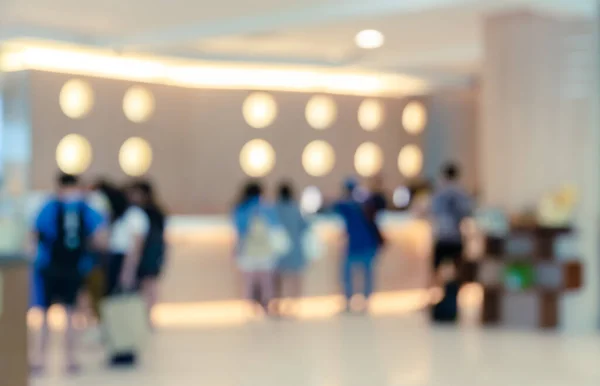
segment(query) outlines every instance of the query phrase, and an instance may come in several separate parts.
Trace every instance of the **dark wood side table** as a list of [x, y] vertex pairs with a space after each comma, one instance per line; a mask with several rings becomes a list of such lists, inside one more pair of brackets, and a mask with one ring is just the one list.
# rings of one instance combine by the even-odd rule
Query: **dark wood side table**
[[559, 305], [560, 299], [566, 292], [578, 290], [583, 286], [583, 266], [574, 256], [576, 236], [571, 228], [547, 228], [536, 226], [529, 227], [513, 227], [505, 237], [499, 238], [488, 237], [485, 256], [477, 265], [477, 279], [484, 287], [484, 301], [482, 313], [482, 323], [489, 325], [506, 325], [520, 327], [555, 328], [560, 325]]

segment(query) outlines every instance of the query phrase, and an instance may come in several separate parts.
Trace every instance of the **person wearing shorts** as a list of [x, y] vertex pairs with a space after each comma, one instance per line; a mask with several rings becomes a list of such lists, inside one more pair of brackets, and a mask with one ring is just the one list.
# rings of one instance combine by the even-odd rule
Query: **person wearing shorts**
[[35, 275], [39, 280], [41, 291], [39, 302], [43, 312], [43, 319], [38, 350], [33, 365], [34, 372], [44, 371], [49, 336], [48, 319], [48, 309], [53, 305], [57, 304], [65, 307], [67, 315], [66, 342], [65, 348], [67, 368], [69, 372], [75, 372], [79, 369], [75, 357], [75, 335], [73, 325], [73, 314], [83, 282], [83, 267], [90, 242], [97, 248], [102, 249], [106, 248], [108, 235], [105, 231], [103, 217], [86, 203], [77, 177], [66, 174], [60, 174], [57, 181], [57, 193], [43, 206], [36, 219], [34, 227], [34, 240], [38, 241], [34, 267]]

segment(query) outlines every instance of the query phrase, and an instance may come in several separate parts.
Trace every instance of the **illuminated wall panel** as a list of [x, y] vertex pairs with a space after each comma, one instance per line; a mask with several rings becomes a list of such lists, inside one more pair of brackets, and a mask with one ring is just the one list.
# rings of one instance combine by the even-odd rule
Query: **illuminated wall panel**
[[[408, 180], [398, 171], [398, 155], [402, 147], [409, 143], [421, 147], [429, 127], [420, 135], [410, 135], [402, 126], [402, 109], [412, 98], [375, 98], [385, 112], [385, 118], [374, 131], [366, 131], [357, 117], [367, 97], [359, 96], [270, 91], [268, 99], [276, 102], [276, 118], [262, 130], [249, 125], [244, 115], [244, 103], [253, 92], [246, 90], [217, 90], [150, 84], [143, 85], [154, 102], [153, 113], [135, 123], [122, 111], [125, 94], [140, 82], [81, 77], [94, 90], [94, 107], [84, 118], [75, 120], [64, 115], [58, 102], [59, 91], [72, 76], [33, 70], [30, 74], [33, 135], [33, 159], [32, 182], [35, 189], [51, 190], [56, 169], [56, 145], [67, 134], [74, 133], [84, 136], [93, 148], [93, 158], [83, 178], [110, 177], [121, 183], [136, 175], [148, 176], [158, 184], [161, 199], [172, 213], [221, 213], [231, 209], [241, 185], [250, 177], [240, 164], [240, 153], [245, 144], [257, 138], [268, 142], [277, 158], [266, 169], [248, 173], [264, 179], [271, 194], [279, 180], [287, 179], [293, 182], [299, 195], [306, 186], [317, 186], [327, 201], [339, 194], [341, 181], [350, 176], [359, 176], [355, 166], [355, 153], [363, 143], [372, 143], [381, 149], [382, 158], [370, 150], [358, 160], [360, 172], [367, 176], [380, 168], [391, 190]], [[336, 160], [324, 177], [307, 172], [303, 165], [303, 151], [313, 141], [329, 142]], [[324, 95], [335, 104], [336, 115], [325, 130], [315, 130], [306, 119], [306, 107], [314, 97]], [[149, 143], [151, 152], [138, 152], [136, 157], [126, 157], [120, 153], [123, 143], [134, 136]], [[140, 165], [131, 165], [129, 161], [143, 154], [151, 155]], [[123, 170], [122, 165], [125, 160], [128, 166]]]

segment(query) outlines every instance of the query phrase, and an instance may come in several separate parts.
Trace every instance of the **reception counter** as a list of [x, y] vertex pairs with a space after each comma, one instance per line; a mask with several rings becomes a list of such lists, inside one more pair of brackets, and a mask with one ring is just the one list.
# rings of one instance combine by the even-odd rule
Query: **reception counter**
[[[234, 231], [227, 216], [178, 216], [170, 219], [167, 230], [170, 248], [168, 262], [162, 284], [161, 301], [167, 303], [207, 302], [240, 299], [241, 294], [240, 283], [233, 255], [235, 236]], [[431, 238], [428, 224], [405, 214], [389, 213], [381, 217], [380, 224], [388, 242], [388, 247], [380, 257], [377, 269], [378, 283], [377, 289], [381, 292], [422, 289], [426, 286]], [[340, 294], [339, 278], [341, 257], [345, 242], [343, 235], [343, 224], [337, 216], [319, 215], [309, 220], [322, 241], [325, 251], [321, 258], [313, 262], [305, 277], [304, 294], [310, 297], [335, 295]]]
[[28, 382], [29, 369], [28, 365], [27, 334], [26, 316], [29, 302], [28, 263], [25, 259], [16, 257], [0, 257], [0, 384], [14, 386], [26, 386]]

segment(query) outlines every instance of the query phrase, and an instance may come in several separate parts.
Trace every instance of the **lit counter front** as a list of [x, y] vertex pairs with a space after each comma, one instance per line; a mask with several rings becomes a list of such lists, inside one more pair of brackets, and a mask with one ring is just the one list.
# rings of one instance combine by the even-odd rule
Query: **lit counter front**
[[[161, 302], [171, 305], [210, 302], [239, 301], [242, 292], [233, 254], [234, 232], [226, 216], [207, 217], [174, 217], [169, 221], [168, 236], [170, 247], [168, 261], [162, 284]], [[385, 295], [403, 293], [421, 293], [426, 286], [429, 268], [428, 259], [430, 248], [430, 229], [426, 223], [406, 215], [390, 213], [383, 216], [380, 222], [388, 241], [388, 246], [379, 258], [377, 270], [377, 291]], [[326, 247], [326, 252], [322, 258], [312, 263], [305, 276], [304, 295], [309, 299], [313, 299], [340, 295], [340, 259], [344, 246], [341, 220], [335, 216], [317, 216], [312, 219], [312, 223]]]

